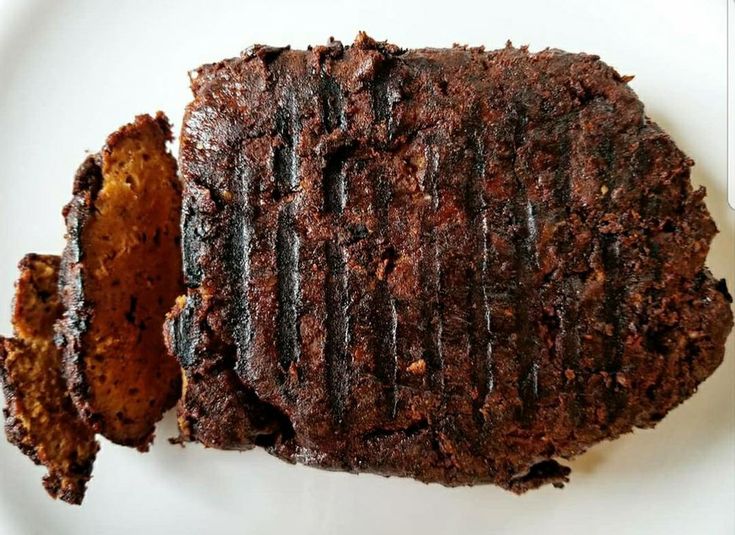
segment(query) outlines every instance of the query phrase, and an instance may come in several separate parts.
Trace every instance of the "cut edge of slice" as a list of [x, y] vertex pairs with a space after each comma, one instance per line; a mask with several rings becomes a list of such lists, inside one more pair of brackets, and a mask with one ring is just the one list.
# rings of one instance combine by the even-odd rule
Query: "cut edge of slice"
[[72, 398], [83, 419], [96, 431], [115, 443], [147, 450], [153, 439], [155, 424], [180, 396], [181, 374], [177, 361], [164, 348], [162, 329], [165, 314], [183, 289], [179, 223], [181, 207], [181, 188], [178, 179], [176, 161], [166, 147], [172, 138], [170, 123], [160, 111], [156, 116], [142, 115], [109, 136], [101, 152], [86, 159], [75, 176], [72, 201], [64, 208], [68, 240], [61, 261], [60, 289], [65, 314], [59, 323], [60, 341], [64, 354], [64, 367]]

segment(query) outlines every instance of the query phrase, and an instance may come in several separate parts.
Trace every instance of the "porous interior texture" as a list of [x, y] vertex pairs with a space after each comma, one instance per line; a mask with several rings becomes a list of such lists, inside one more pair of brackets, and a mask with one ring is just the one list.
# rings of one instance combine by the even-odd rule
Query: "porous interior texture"
[[81, 235], [81, 246], [84, 275], [83, 283], [85, 300], [91, 311], [90, 321], [83, 339], [85, 381], [89, 387], [90, 404], [101, 433], [112, 441], [145, 449], [152, 439], [155, 422], [175, 403], [180, 391], [180, 370], [178, 364], [165, 350], [162, 335], [164, 316], [182, 289], [181, 272], [179, 222], [181, 197], [175, 159], [166, 151], [166, 143], [170, 138], [170, 129], [164, 116], [141, 116], [111, 136], [100, 155], [103, 180]]
[[29, 254], [20, 262], [20, 276], [17, 283], [13, 312], [14, 339], [3, 339], [0, 345], [0, 371], [6, 398], [6, 431], [9, 441], [17, 446], [36, 463], [45, 465], [49, 471], [42, 482], [51, 496], [75, 504], [81, 504], [98, 447], [93, 430], [80, 419], [67, 391], [67, 385], [62, 375], [61, 354], [54, 343], [54, 323], [61, 316], [62, 310], [57, 288], [59, 264], [59, 257]]

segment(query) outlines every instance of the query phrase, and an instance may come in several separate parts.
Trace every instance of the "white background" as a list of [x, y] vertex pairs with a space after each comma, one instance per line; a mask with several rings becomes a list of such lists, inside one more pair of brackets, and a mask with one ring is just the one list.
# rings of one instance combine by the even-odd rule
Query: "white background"
[[735, 0], [726, 0], [729, 6], [728, 13], [728, 26], [729, 30], [728, 35], [729, 67], [728, 72], [728, 119], [729, 123], [728, 136], [728, 196], [730, 207], [735, 209], [735, 104], [735, 65], [732, 64], [735, 62]]
[[[333, 3], [277, 0], [254, 2], [0, 0], [0, 332], [9, 333], [9, 307], [17, 261], [26, 251], [59, 252], [64, 240], [60, 208], [69, 198], [72, 175], [87, 150], [97, 151], [108, 133], [141, 112], [167, 111], [178, 132], [183, 108], [189, 98], [187, 71], [202, 63], [233, 56], [252, 43], [291, 44], [298, 48], [324, 42], [331, 35], [350, 43], [359, 29], [405, 47], [448, 46], [455, 42], [499, 48], [509, 39], [537, 50], [546, 46], [596, 53], [622, 73], [637, 75], [632, 83], [650, 114], [697, 163], [692, 179], [708, 188], [707, 203], [721, 231], [708, 258], [714, 273], [735, 286], [735, 216], [726, 201], [726, 0], [648, 1], [467, 2], [462, 0], [411, 2], [370, 1]], [[237, 453], [173, 447], [164, 439], [176, 433], [171, 414], [159, 428], [157, 443], [146, 456], [104, 441], [84, 505], [80, 508], [49, 500], [39, 482], [44, 471], [0, 439], [0, 533], [180, 533], [365, 533], [735, 533], [735, 405], [733, 386], [735, 355], [732, 335], [725, 363], [692, 399], [676, 410], [653, 431], [641, 431], [595, 448], [574, 462], [571, 482], [563, 492], [549, 487], [518, 497], [492, 487], [453, 489], [367, 475], [355, 476], [287, 465], [260, 452]]]

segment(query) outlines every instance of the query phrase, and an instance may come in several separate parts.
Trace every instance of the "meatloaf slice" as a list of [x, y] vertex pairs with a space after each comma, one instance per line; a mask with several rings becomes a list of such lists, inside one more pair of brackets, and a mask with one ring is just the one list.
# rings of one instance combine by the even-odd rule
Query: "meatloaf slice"
[[48, 473], [42, 481], [50, 496], [75, 504], [82, 502], [98, 447], [93, 431], [81, 419], [67, 391], [67, 386], [62, 373], [61, 353], [54, 344], [54, 323], [61, 317], [62, 309], [57, 291], [59, 263], [59, 256], [28, 254], [19, 264], [20, 274], [16, 287], [12, 318], [15, 338], [0, 338], [0, 376], [6, 401], [4, 412], [7, 439], [37, 463], [46, 466]]
[[732, 319], [727, 290], [703, 265], [716, 228], [703, 202], [704, 190], [690, 186], [690, 161], [651, 119], [623, 76], [594, 56], [549, 50], [467, 48], [403, 50], [361, 34], [350, 48], [337, 42], [305, 51], [256, 46], [235, 58], [202, 67], [192, 75], [193, 102], [187, 108], [181, 139], [184, 274], [188, 290], [167, 319], [168, 343], [184, 369], [185, 387], [179, 411], [182, 438], [221, 448], [265, 447], [277, 457], [325, 468], [404, 476], [451, 485], [493, 483], [519, 493], [546, 483], [563, 484], [569, 472], [557, 459], [573, 457], [599, 441], [655, 424], [692, 393], [719, 366]]
[[182, 290], [179, 228], [181, 193], [175, 161], [165, 147], [172, 137], [166, 116], [160, 113], [155, 118], [144, 115], [110, 135], [100, 153], [89, 157], [80, 168], [76, 177], [71, 201], [64, 210], [67, 229], [67, 243], [62, 259], [60, 284], [65, 312], [60, 325], [66, 370], [72, 397], [82, 417], [93, 429], [112, 441], [146, 450], [153, 437], [154, 425], [179, 397], [181, 372], [176, 360], [167, 354], [163, 341], [162, 326], [165, 314]]

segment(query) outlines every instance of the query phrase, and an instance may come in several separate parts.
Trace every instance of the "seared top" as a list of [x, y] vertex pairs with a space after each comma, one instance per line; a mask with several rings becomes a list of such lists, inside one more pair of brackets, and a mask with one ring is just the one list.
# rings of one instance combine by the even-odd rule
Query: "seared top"
[[724, 283], [716, 283], [703, 265], [715, 227], [688, 175], [692, 163], [645, 113], [627, 80], [594, 56], [551, 50], [533, 53], [510, 46], [496, 52], [470, 48], [403, 50], [360, 35], [352, 48], [335, 41], [305, 52], [256, 46], [236, 58], [200, 68], [193, 76], [194, 101], [189, 105], [182, 132], [180, 162], [185, 188], [183, 223], [184, 270], [189, 293], [169, 323], [172, 347], [186, 371], [187, 389], [182, 406], [182, 424], [189, 437], [220, 448], [265, 444], [280, 456], [322, 466], [404, 475], [451, 484], [491, 481], [515, 490], [563, 480], [568, 471], [550, 459], [575, 455], [596, 441], [657, 422], [718, 366], [732, 321]]

